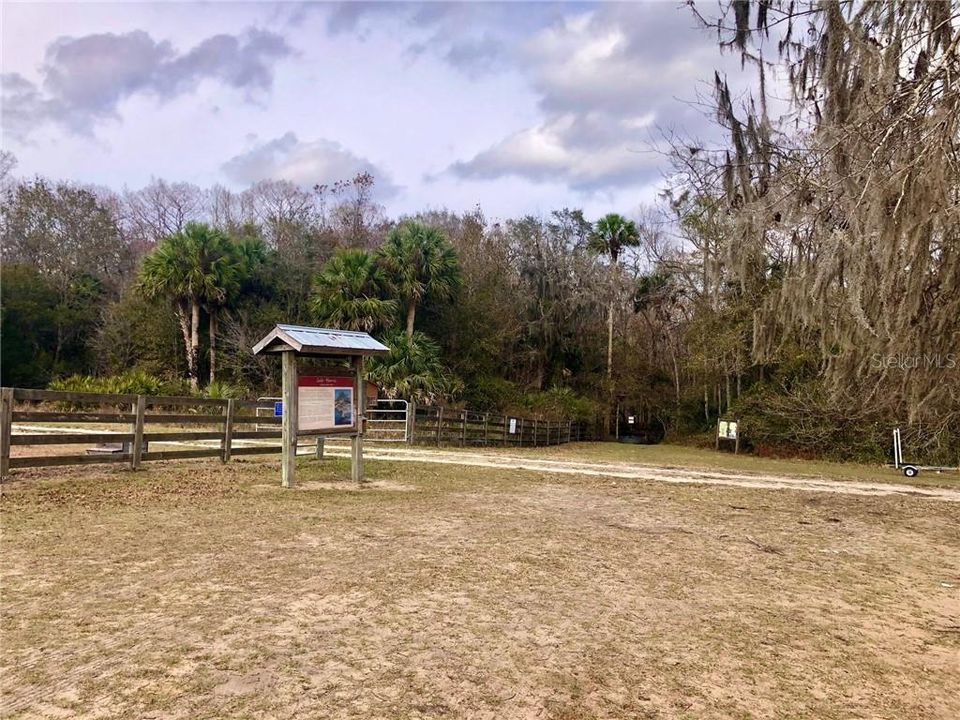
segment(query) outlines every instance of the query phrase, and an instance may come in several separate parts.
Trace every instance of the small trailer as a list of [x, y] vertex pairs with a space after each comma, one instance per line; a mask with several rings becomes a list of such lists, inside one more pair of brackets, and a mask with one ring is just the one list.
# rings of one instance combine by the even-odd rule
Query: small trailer
[[893, 432], [893, 448], [894, 460], [893, 467], [902, 471], [905, 476], [911, 478], [917, 476], [921, 470], [939, 473], [948, 472], [960, 472], [960, 468], [945, 466], [934, 466], [922, 465], [915, 463], [911, 463], [903, 461], [902, 444], [900, 428], [896, 428]]

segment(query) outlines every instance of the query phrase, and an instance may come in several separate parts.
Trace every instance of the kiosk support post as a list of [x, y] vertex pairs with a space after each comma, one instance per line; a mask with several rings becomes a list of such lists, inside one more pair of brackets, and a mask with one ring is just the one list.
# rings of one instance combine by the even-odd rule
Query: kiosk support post
[[365, 382], [363, 378], [363, 357], [355, 357], [353, 361], [355, 372], [355, 385], [354, 394], [356, 409], [356, 434], [352, 437], [351, 468], [352, 481], [358, 483], [363, 482], [363, 436], [365, 417]]
[[296, 454], [298, 427], [298, 380], [297, 357], [296, 353], [290, 351], [281, 353], [282, 361], [282, 398], [283, 402], [282, 425], [282, 486], [288, 488], [295, 487]]

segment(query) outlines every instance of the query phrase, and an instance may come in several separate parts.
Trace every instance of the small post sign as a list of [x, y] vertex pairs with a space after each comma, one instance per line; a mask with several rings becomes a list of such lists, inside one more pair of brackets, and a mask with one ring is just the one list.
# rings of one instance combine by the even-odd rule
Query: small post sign
[[716, 449], [719, 450], [721, 441], [731, 441], [734, 445], [734, 453], [737, 454], [739, 449], [739, 422], [736, 420], [721, 420], [718, 420], [718, 426], [716, 440]]
[[510, 417], [508, 424], [508, 434], [517, 434], [517, 417]]

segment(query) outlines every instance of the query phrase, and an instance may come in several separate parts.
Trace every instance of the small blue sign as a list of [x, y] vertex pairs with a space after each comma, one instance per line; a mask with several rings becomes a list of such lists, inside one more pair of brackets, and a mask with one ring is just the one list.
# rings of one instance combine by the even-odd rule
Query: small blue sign
[[282, 417], [283, 411], [283, 405], [282, 401], [274, 402], [274, 417]]

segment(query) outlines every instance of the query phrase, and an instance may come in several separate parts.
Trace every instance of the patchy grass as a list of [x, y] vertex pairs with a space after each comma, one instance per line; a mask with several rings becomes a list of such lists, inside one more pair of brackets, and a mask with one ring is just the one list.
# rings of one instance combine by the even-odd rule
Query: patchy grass
[[213, 462], [157, 463], [136, 474], [112, 467], [22, 472], [2, 489], [2, 715], [13, 717], [190, 718], [198, 717], [479, 718], [955, 718], [960, 716], [960, 505], [908, 497], [866, 497], [635, 482], [474, 468], [367, 461], [371, 487], [351, 486], [345, 461], [301, 461], [301, 489], [283, 491], [277, 461], [239, 460], [225, 467]]

